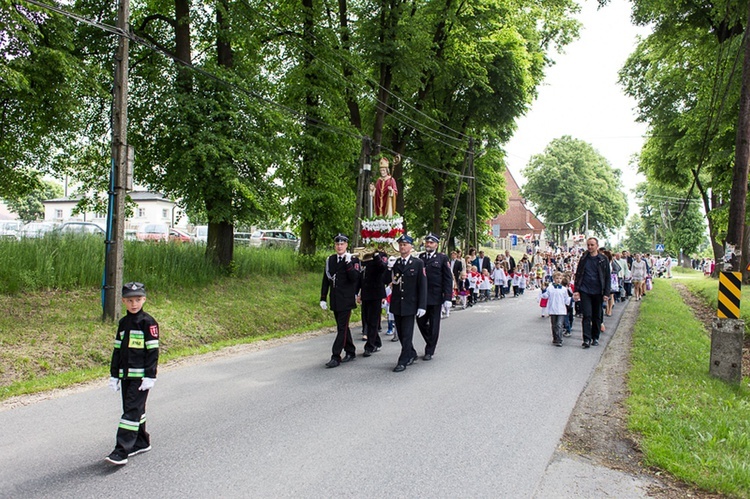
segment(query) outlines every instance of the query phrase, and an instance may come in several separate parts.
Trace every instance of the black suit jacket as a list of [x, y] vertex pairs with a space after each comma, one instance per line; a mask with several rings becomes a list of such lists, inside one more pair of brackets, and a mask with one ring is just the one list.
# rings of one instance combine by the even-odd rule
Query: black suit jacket
[[453, 276], [449, 259], [445, 254], [436, 252], [430, 259], [427, 259], [427, 253], [423, 252], [418, 257], [424, 262], [427, 281], [427, 305], [437, 305], [452, 300]]
[[360, 297], [363, 300], [383, 300], [386, 296], [385, 286], [383, 283], [383, 275], [387, 268], [388, 255], [384, 253], [376, 252], [371, 260], [361, 262], [362, 275]]
[[403, 316], [415, 315], [418, 309], [426, 309], [427, 287], [427, 279], [423, 262], [419, 258], [411, 256], [406, 263], [401, 262], [401, 259], [397, 260], [390, 272], [384, 272], [384, 284], [392, 283], [392, 291], [389, 311], [395, 315]]
[[330, 290], [330, 309], [333, 311], [341, 311], [350, 310], [356, 308], [356, 296], [359, 291], [360, 281], [360, 263], [358, 257], [352, 256], [350, 262], [338, 262], [338, 256], [335, 254], [328, 257], [326, 261], [326, 267], [323, 276], [320, 301], [325, 301]]

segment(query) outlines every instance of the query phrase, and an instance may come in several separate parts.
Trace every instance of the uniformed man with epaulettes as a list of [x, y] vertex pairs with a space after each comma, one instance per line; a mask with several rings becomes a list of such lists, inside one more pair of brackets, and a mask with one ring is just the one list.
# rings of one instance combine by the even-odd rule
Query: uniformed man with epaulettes
[[424, 243], [426, 251], [420, 254], [419, 258], [424, 262], [427, 284], [426, 313], [421, 317], [417, 318], [417, 325], [426, 343], [423, 360], [430, 361], [434, 355], [439, 335], [442, 308], [452, 306], [453, 276], [449, 258], [444, 254], [437, 251], [439, 237], [432, 233], [425, 237]]
[[[356, 359], [356, 348], [353, 342], [349, 325], [352, 310], [356, 307], [356, 296], [359, 291], [360, 281], [360, 263], [357, 257], [347, 252], [348, 242], [348, 237], [342, 234], [337, 234], [334, 239], [336, 253], [327, 258], [321, 289], [320, 305], [323, 310], [327, 310], [326, 297], [330, 294], [330, 309], [334, 312], [337, 328], [337, 334], [333, 344], [331, 360], [325, 366], [329, 368], [337, 367], [343, 362], [348, 362]], [[342, 349], [346, 354], [342, 360], [341, 356]]]
[[427, 287], [427, 283], [423, 261], [411, 255], [413, 240], [409, 235], [402, 235], [398, 240], [400, 257], [395, 259], [389, 271], [384, 273], [384, 284], [392, 284], [390, 311], [393, 314], [398, 337], [402, 347], [398, 362], [393, 372], [402, 372], [417, 359], [417, 353], [413, 346], [413, 336], [415, 316], [420, 318], [425, 314]]

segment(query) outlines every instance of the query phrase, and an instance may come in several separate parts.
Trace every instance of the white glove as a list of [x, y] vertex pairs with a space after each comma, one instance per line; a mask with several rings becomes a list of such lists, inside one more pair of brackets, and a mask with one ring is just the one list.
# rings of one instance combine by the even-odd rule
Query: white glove
[[348, 252], [346, 253], [345, 254], [345, 261], [346, 263], [350, 263], [351, 262], [352, 254]]
[[139, 391], [145, 391], [149, 390], [154, 387], [155, 381], [155, 379], [151, 378], [144, 377], [141, 384], [139, 388]]
[[392, 256], [388, 258], [388, 262], [387, 263], [388, 269], [392, 269], [397, 259], [395, 256]]
[[110, 376], [108, 385], [111, 390], [116, 393], [120, 390], [120, 380], [117, 378], [111, 377]]
[[327, 310], [327, 305], [326, 301], [322, 300], [324, 301], [320, 301], [320, 306], [322, 310]]
[[452, 301], [446, 300], [444, 303], [444, 308], [449, 309], [452, 307]]
[[420, 318], [425, 315], [426, 311], [425, 309], [418, 309], [416, 315], [416, 317]]

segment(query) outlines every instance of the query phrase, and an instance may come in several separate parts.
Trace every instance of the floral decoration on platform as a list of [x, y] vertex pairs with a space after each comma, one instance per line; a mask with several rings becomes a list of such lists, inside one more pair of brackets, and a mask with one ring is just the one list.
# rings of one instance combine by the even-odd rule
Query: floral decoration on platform
[[398, 215], [393, 217], [367, 219], [362, 221], [362, 227], [360, 234], [364, 244], [379, 243], [393, 243], [404, 233], [403, 226], [403, 218]]

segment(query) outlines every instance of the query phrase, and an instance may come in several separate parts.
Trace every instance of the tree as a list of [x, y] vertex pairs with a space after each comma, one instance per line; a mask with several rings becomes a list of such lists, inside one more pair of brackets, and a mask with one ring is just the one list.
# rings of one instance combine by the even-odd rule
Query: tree
[[28, 222], [43, 219], [45, 214], [43, 201], [59, 198], [63, 195], [63, 187], [53, 181], [41, 180], [39, 186], [22, 197], [14, 198], [5, 198], [5, 202], [9, 210], [17, 214], [24, 222]]
[[582, 232], [584, 222], [583, 215], [588, 212], [588, 223], [593, 232], [605, 236], [623, 225], [627, 211], [627, 199], [622, 187], [619, 170], [612, 168], [608, 161], [589, 144], [568, 136], [564, 136], [551, 142], [542, 154], [533, 156], [523, 172], [528, 181], [522, 189], [522, 196], [537, 207], [536, 213], [547, 222], [556, 224], [552, 230], [557, 241], [562, 242], [567, 231]]
[[652, 233], [649, 233], [647, 225], [639, 214], [634, 214], [629, 217], [625, 227], [625, 237], [622, 242], [622, 247], [632, 253], [638, 252], [643, 253], [652, 251], [653, 247]]

